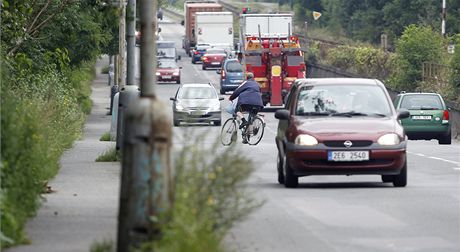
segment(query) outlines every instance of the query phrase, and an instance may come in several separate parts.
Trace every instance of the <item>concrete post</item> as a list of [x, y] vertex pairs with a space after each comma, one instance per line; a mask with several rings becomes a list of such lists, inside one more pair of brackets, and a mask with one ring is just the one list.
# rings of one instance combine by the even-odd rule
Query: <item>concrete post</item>
[[135, 85], [135, 38], [136, 16], [136, 0], [128, 0], [128, 4], [126, 13], [127, 17], [127, 54], [127, 79], [126, 81], [127, 85]]
[[143, 241], [155, 239], [161, 228], [158, 224], [167, 219], [163, 219], [172, 209], [175, 184], [175, 173], [170, 160], [172, 137], [172, 119], [168, 112], [170, 107], [156, 98], [154, 90], [155, 78], [154, 72], [155, 56], [154, 51], [156, 23], [155, 13], [157, 1], [147, 0], [140, 0], [141, 40], [141, 97], [134, 100], [127, 108], [124, 121], [125, 134], [123, 138], [122, 159], [122, 170], [118, 234], [117, 251], [127, 251], [131, 248], [137, 248]]

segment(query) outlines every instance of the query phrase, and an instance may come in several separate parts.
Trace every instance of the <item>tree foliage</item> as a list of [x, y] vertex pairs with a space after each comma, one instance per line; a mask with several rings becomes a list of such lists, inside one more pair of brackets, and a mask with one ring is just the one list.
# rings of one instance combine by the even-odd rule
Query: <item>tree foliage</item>
[[423, 62], [443, 63], [443, 59], [442, 55], [443, 51], [443, 39], [440, 34], [434, 31], [429, 26], [422, 26], [410, 25], [405, 30], [400, 38], [398, 39], [396, 47], [397, 59], [397, 63], [398, 67], [391, 81], [395, 87], [401, 90], [414, 91], [419, 85], [419, 83], [422, 79], [422, 74]]
[[58, 172], [60, 156], [80, 134], [82, 124], [91, 107], [90, 94], [90, 81], [93, 76], [93, 65], [96, 58], [102, 53], [115, 53], [113, 41], [117, 39], [117, 10], [100, 0], [3, 0], [1, 8], [2, 31], [0, 53], [1, 66], [0, 70], [1, 90], [1, 157], [0, 170], [1, 178], [0, 201], [0, 248], [23, 242], [25, 238], [22, 230], [27, 219], [34, 215], [39, 203], [39, 196], [43, 191], [47, 182]]

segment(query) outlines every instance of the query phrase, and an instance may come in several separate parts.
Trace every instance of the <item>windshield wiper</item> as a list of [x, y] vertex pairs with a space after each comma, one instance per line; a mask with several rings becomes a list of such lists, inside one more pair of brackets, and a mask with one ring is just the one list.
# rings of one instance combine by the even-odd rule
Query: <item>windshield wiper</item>
[[328, 116], [332, 113], [328, 112], [303, 112], [298, 115], [305, 116]]
[[351, 111], [347, 111], [349, 112], [334, 113], [330, 115], [333, 116], [343, 116], [347, 117], [358, 116], [368, 116], [368, 114], [359, 112]]

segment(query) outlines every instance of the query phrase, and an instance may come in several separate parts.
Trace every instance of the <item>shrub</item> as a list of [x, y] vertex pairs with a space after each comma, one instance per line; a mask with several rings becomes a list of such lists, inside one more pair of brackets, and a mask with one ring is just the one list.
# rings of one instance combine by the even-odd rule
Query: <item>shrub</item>
[[422, 79], [422, 74], [423, 62], [443, 63], [443, 39], [441, 35], [433, 31], [430, 27], [424, 26], [409, 25], [398, 40], [396, 46], [397, 59], [396, 57], [397, 66], [396, 70], [392, 76], [390, 82], [394, 88], [400, 90], [415, 91]]
[[[21, 61], [2, 57], [1, 118], [1, 187], [0, 196], [1, 232], [5, 239], [11, 239], [16, 243], [25, 242], [23, 227], [28, 218], [34, 215], [39, 203], [38, 196], [43, 190], [44, 184], [58, 172], [60, 157], [66, 148], [70, 147], [73, 141], [80, 136], [82, 126], [85, 118], [81, 104], [88, 99], [89, 93], [77, 90], [88, 85], [91, 74], [86, 70], [71, 70], [59, 71], [55, 65], [44, 62], [42, 69], [36, 71], [17, 63]], [[12, 245], [9, 243], [1, 243], [2, 247]], [[28, 62], [25, 56], [24, 62]]]
[[154, 247], [156, 251], [181, 252], [224, 251], [220, 243], [226, 233], [236, 221], [243, 219], [262, 203], [254, 200], [246, 187], [245, 182], [253, 170], [253, 166], [250, 160], [244, 157], [235, 145], [224, 149], [220, 148], [220, 141], [215, 141], [213, 145], [204, 145], [204, 137], [199, 137], [193, 141], [187, 141], [181, 149], [175, 156], [175, 167], [177, 171], [177, 182], [174, 207], [172, 214], [172, 219], [167, 226], [163, 228], [163, 235], [161, 240], [156, 243], [146, 243], [143, 250], [148, 251]]
[[104, 151], [95, 161], [98, 162], [114, 162], [121, 161], [121, 158], [119, 153], [116, 149], [115, 146], [113, 146]]

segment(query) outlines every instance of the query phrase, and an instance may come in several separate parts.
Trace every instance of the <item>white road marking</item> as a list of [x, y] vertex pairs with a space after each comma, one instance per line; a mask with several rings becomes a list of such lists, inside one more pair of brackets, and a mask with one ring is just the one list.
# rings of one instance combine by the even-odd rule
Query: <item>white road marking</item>
[[431, 157], [427, 157], [429, 158], [442, 161], [450, 163], [457, 165], [460, 165], [460, 162], [453, 161], [437, 157], [429, 156]]
[[460, 172], [460, 167], [455, 167], [452, 169], [457, 170], [459, 170]]

